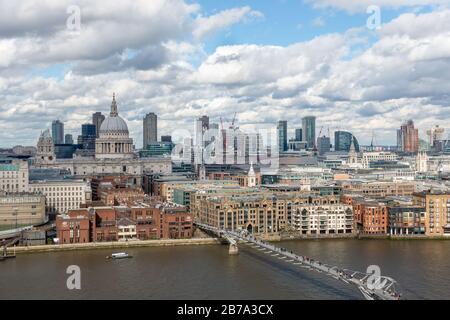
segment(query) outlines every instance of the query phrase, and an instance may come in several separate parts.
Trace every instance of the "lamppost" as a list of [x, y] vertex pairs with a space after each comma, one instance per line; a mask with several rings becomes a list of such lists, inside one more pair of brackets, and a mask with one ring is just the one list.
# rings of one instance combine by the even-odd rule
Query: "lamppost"
[[16, 207], [13, 208], [14, 212], [13, 214], [15, 217], [15, 229], [17, 229], [18, 223], [18, 208]]

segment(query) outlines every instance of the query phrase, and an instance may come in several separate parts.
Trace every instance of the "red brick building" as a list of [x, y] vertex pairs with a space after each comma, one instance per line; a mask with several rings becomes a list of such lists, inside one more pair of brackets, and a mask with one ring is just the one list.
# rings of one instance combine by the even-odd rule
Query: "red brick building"
[[136, 224], [137, 238], [141, 240], [158, 239], [160, 238], [160, 228], [161, 224], [160, 220], [160, 213], [158, 209], [152, 207], [148, 207], [141, 205], [137, 205], [129, 207], [130, 213], [130, 217]]
[[388, 213], [388, 209], [386, 205], [382, 203], [374, 202], [366, 202], [362, 204], [363, 210], [363, 215], [362, 213], [363, 220], [363, 234], [371, 234], [386, 235], [388, 232], [388, 222], [389, 218]]
[[191, 214], [187, 212], [184, 206], [167, 205], [159, 208], [160, 212], [161, 226], [160, 237], [166, 239], [174, 239], [191, 238], [193, 234], [193, 219]]
[[117, 219], [116, 210], [112, 207], [105, 207], [103, 208], [93, 208], [91, 217], [92, 235], [92, 241], [96, 242], [107, 241], [118, 241]]
[[102, 183], [99, 187], [99, 192], [100, 200], [104, 205], [111, 206], [122, 204], [131, 203], [138, 201], [144, 201], [145, 195], [141, 188], [112, 188], [111, 185]]
[[60, 244], [85, 243], [90, 242], [90, 225], [89, 214], [87, 209], [81, 209], [77, 210], [72, 210], [67, 213], [69, 214], [59, 215], [56, 218], [56, 222], [57, 236]]
[[366, 234], [382, 235], [387, 234], [389, 221], [388, 207], [385, 203], [371, 200], [366, 200], [363, 196], [354, 194], [343, 194], [341, 197], [341, 202], [350, 205], [352, 205], [353, 209], [354, 221], [356, 222], [357, 226], [361, 233]]
[[91, 182], [92, 196], [93, 200], [98, 201], [100, 200], [101, 196], [100, 194], [102, 190], [102, 184], [108, 184], [114, 189], [133, 188], [140, 187], [140, 177], [136, 176], [121, 174], [113, 175], [96, 176], [91, 178]]
[[133, 239], [139, 240], [162, 239], [172, 239], [191, 238], [193, 234], [193, 219], [191, 214], [187, 212], [185, 206], [158, 202], [160, 203], [137, 203], [125, 206], [97, 207], [86, 209], [69, 211], [68, 215], [61, 215], [57, 217], [57, 232], [61, 243], [103, 242], [118, 241], [120, 230], [119, 221], [127, 221], [129, 227], [136, 231], [136, 234], [133, 233]]

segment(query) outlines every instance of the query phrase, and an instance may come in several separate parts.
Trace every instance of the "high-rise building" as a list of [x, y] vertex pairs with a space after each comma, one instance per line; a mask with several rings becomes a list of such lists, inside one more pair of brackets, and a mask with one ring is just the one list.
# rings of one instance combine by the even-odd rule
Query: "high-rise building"
[[82, 133], [78, 138], [78, 144], [82, 145], [83, 149], [88, 150], [95, 150], [96, 130], [96, 126], [93, 124], [87, 123], [82, 125]]
[[52, 123], [52, 135], [53, 143], [56, 144], [63, 144], [64, 142], [64, 124], [59, 120], [54, 120]]
[[419, 144], [418, 129], [414, 128], [414, 122], [411, 120], [409, 120], [403, 124], [397, 132], [397, 147], [399, 151], [410, 153], [417, 153], [419, 150]]
[[154, 113], [149, 113], [144, 117], [143, 122], [143, 149], [145, 149], [148, 145], [152, 143], [156, 143], [158, 141], [157, 128], [157, 115]]
[[346, 131], [335, 131], [335, 151], [340, 151], [349, 152], [353, 140], [353, 142], [355, 147], [355, 151], [358, 152], [360, 151], [360, 147], [358, 141], [355, 136], [351, 133]]
[[96, 136], [96, 129], [95, 125], [87, 123], [82, 125], [82, 136]]
[[96, 130], [96, 138], [100, 137], [99, 136], [99, 133], [102, 122], [105, 120], [105, 116], [100, 112], [95, 112], [92, 116], [92, 122], [95, 126]]
[[165, 135], [161, 136], [161, 142], [170, 142], [171, 144], [172, 140], [172, 137], [169, 135]]
[[444, 137], [445, 129], [440, 127], [437, 125], [431, 129], [426, 131], [426, 133], [429, 138], [429, 142], [430, 146], [435, 147], [439, 144], [440, 141], [444, 140]]
[[65, 144], [73, 144], [73, 138], [72, 134], [66, 134], [65, 137]]
[[307, 142], [307, 147], [311, 149], [314, 147], [316, 139], [316, 117], [312, 116], [307, 116], [302, 119], [302, 128], [303, 140]]
[[281, 121], [278, 121], [277, 129], [278, 141], [279, 152], [284, 152], [288, 150], [287, 128], [287, 121], [283, 120], [279, 120]]
[[297, 128], [296, 130], [295, 128], [295, 141], [302, 141], [303, 136], [302, 131], [302, 129], [301, 128]]
[[330, 137], [323, 136], [317, 138], [317, 148], [319, 155], [322, 155], [330, 151], [331, 147], [331, 144]]
[[204, 130], [210, 129], [209, 128], [209, 117], [205, 115], [201, 117], [198, 120], [202, 122], [202, 126]]

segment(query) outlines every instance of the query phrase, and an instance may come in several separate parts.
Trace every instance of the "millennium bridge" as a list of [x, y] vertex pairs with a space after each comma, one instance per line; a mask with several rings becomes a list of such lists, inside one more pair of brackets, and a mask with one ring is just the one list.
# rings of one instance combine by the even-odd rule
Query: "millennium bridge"
[[219, 238], [226, 240], [229, 244], [229, 252], [231, 255], [238, 254], [238, 243], [243, 243], [261, 252], [305, 269], [318, 272], [342, 282], [356, 287], [367, 300], [399, 300], [401, 296], [397, 291], [396, 286], [396, 281], [389, 277], [375, 275], [371, 273], [366, 273], [344, 269], [334, 266], [328, 265], [317, 260], [302, 256], [264, 241], [258, 240], [246, 230], [236, 231], [223, 230], [212, 226], [200, 223], [194, 223], [198, 228]]

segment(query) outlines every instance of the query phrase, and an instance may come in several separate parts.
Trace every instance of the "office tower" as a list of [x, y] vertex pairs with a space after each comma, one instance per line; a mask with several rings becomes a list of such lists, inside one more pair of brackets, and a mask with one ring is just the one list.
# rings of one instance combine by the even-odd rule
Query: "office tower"
[[78, 138], [78, 144], [82, 145], [82, 148], [86, 150], [95, 150], [96, 130], [96, 126], [93, 124], [88, 123], [82, 125], [82, 133]]
[[399, 151], [410, 153], [417, 153], [419, 150], [419, 144], [418, 129], [414, 128], [414, 124], [412, 120], [409, 120], [403, 124], [397, 132], [397, 146]]
[[323, 136], [317, 138], [317, 148], [319, 155], [322, 155], [330, 151], [331, 147], [331, 144], [330, 137]]
[[102, 122], [105, 120], [105, 116], [100, 112], [95, 112], [92, 116], [92, 122], [95, 126], [96, 130], [96, 138], [100, 137], [99, 136], [99, 133]]
[[302, 130], [301, 128], [297, 128], [296, 130], [295, 128], [295, 141], [302, 141]]
[[287, 140], [288, 142], [287, 135], [287, 121], [281, 120], [277, 122], [279, 123], [278, 124], [277, 126], [278, 142], [279, 152], [284, 152], [288, 150], [288, 145]]
[[65, 144], [73, 144], [73, 138], [72, 134], [66, 134], [65, 137]]
[[309, 117], [304, 117], [302, 120], [302, 130], [303, 140], [307, 142], [307, 147], [311, 149], [314, 148], [316, 137], [316, 128], [315, 124], [316, 120], [316, 117], [312, 116], [307, 116]]
[[435, 147], [437, 146], [439, 142], [444, 140], [444, 137], [445, 129], [438, 126], [437, 124], [436, 126], [426, 131], [426, 133], [429, 138], [429, 142], [430, 146]]
[[205, 115], [201, 117], [198, 120], [202, 122], [202, 126], [204, 130], [209, 129], [209, 117]]
[[345, 131], [336, 131], [335, 134], [335, 151], [340, 151], [349, 152], [352, 143], [352, 139], [354, 141], [355, 149], [356, 152], [359, 152], [360, 150], [359, 144], [357, 139], [353, 135], [352, 133]]
[[172, 142], [172, 137], [169, 135], [165, 135], [161, 136], [161, 142]]
[[54, 120], [52, 123], [52, 139], [54, 144], [63, 144], [64, 142], [64, 125], [61, 121], [57, 120]]
[[144, 117], [143, 122], [143, 146], [144, 150], [146, 148], [148, 144], [157, 142], [158, 141], [157, 128], [157, 115], [154, 113], [149, 113]]

